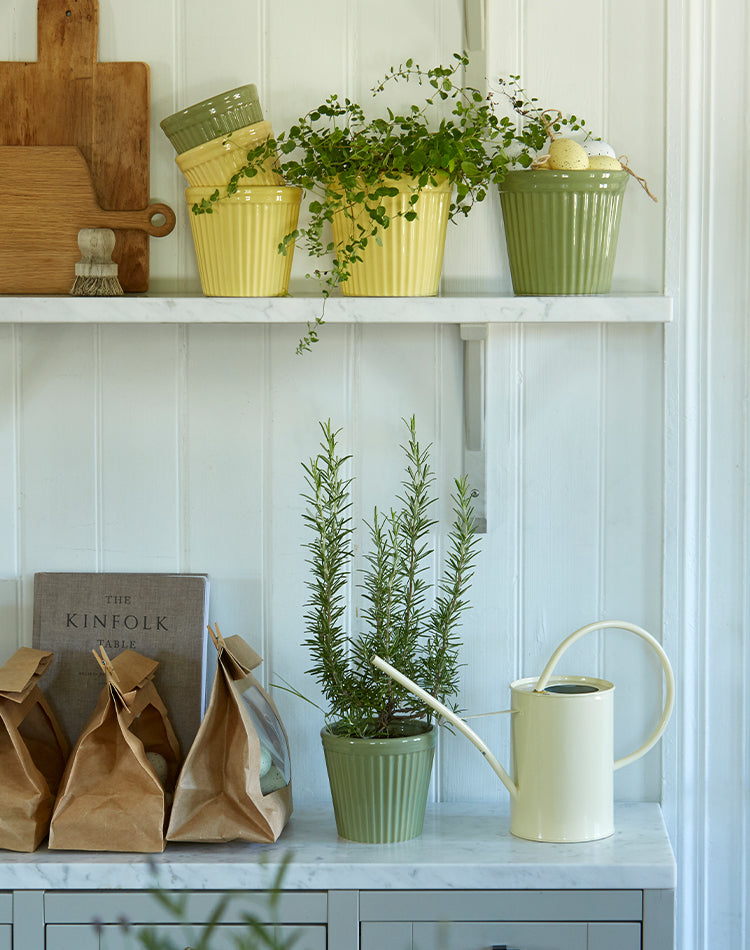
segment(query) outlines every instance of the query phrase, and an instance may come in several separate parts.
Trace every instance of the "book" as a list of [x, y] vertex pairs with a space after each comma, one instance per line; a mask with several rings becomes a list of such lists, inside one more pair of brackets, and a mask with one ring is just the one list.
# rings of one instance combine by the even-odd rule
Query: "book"
[[33, 648], [52, 651], [55, 656], [44, 678], [43, 691], [73, 745], [93, 711], [105, 681], [92, 652], [103, 646], [110, 660], [128, 648], [160, 662], [153, 680], [164, 703], [185, 757], [198, 730], [206, 705], [206, 678], [209, 577], [201, 574], [133, 573], [49, 573], [34, 574]]

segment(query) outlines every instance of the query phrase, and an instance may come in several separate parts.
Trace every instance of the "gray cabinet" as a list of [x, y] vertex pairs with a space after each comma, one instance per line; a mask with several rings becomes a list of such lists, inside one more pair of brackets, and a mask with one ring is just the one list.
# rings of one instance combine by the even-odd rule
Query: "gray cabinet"
[[[45, 950], [138, 950], [143, 947], [133, 932], [135, 928], [125, 930], [119, 925], [103, 925], [97, 933], [91, 925], [48, 925], [46, 930]], [[278, 939], [288, 939], [296, 950], [326, 950], [326, 928], [322, 926], [269, 926], [263, 928], [268, 933], [272, 933]], [[212, 935], [211, 950], [237, 950], [238, 940], [248, 933], [243, 926], [226, 924], [218, 927]], [[190, 934], [190, 930], [181, 926], [169, 925], [152, 926], [151, 929], [157, 937], [171, 940], [175, 947], [190, 946], [197, 942]], [[199, 933], [197, 926], [192, 933]]]
[[11, 894], [4, 893], [0, 893], [0, 950], [12, 950], [12, 925], [13, 903]]
[[467, 950], [487, 950], [492, 947], [506, 947], [521, 950], [641, 950], [643, 902], [640, 891], [451, 891], [364, 892], [360, 897], [361, 950]]
[[592, 924], [579, 923], [467, 922], [458, 923], [442, 922], [438, 923], [398, 924], [363, 923], [361, 934], [361, 950], [425, 950], [486, 950], [491, 947], [505, 947], [520, 950], [641, 950], [641, 925], [632, 923]]
[[[137, 938], [138, 931], [147, 927], [163, 938], [170, 938], [176, 946], [188, 946], [196, 942], [204, 925], [223, 896], [220, 892], [182, 892], [173, 894], [182, 904], [179, 924], [164, 905], [149, 893], [112, 891], [108, 892], [49, 892], [44, 895], [44, 950], [135, 950], [141, 946]], [[265, 930], [279, 938], [294, 938], [295, 950], [326, 950], [327, 895], [320, 892], [285, 893], [272, 905], [268, 892], [234, 894], [228, 902], [213, 937], [212, 950], [236, 950], [237, 938], [247, 933], [243, 917], [250, 915], [263, 924]]]
[[[248, 933], [243, 921], [250, 915], [278, 938], [293, 938], [294, 950], [487, 950], [504, 947], [520, 950], [671, 950], [672, 939], [673, 891], [636, 890], [463, 890], [335, 890], [325, 891], [283, 891], [273, 902], [268, 891], [242, 891], [231, 894], [213, 937], [212, 950], [236, 950], [238, 937]], [[148, 891], [22, 891], [0, 896], [0, 950], [139, 950], [138, 931], [147, 926], [179, 948], [196, 945], [204, 924], [225, 895], [219, 891], [174, 891], [169, 897], [180, 902], [179, 919]], [[11, 939], [14, 910], [15, 941]]]

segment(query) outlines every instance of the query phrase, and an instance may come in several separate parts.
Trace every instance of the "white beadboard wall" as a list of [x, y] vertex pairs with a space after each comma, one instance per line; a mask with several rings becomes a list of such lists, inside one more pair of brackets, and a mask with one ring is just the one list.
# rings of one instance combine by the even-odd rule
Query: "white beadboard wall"
[[[555, 645], [577, 626], [601, 618], [631, 620], [662, 636], [678, 675], [678, 710], [663, 745], [615, 777], [617, 798], [663, 801], [679, 864], [678, 947], [747, 947], [750, 825], [748, 599], [747, 408], [748, 193], [743, 156], [748, 153], [748, 20], [743, 0], [581, 0], [564, 6], [543, 0], [486, 0], [486, 76], [518, 72], [541, 101], [586, 117], [661, 197], [656, 206], [631, 182], [626, 199], [613, 292], [668, 293], [676, 299], [675, 324], [492, 325], [487, 348], [488, 525], [464, 630], [463, 707], [476, 712], [505, 708], [511, 679], [538, 672]], [[462, 349], [457, 327], [433, 325], [327, 325], [312, 355], [295, 356], [298, 325], [56, 325], [3, 323], [0, 327], [0, 662], [29, 639], [35, 570], [206, 571], [211, 577], [211, 616], [227, 632], [241, 632], [263, 656], [266, 683], [282, 677], [315, 698], [300, 640], [305, 587], [300, 462], [316, 450], [321, 418], [343, 427], [344, 448], [353, 454], [355, 515], [365, 517], [399, 488], [402, 418], [416, 413], [421, 439], [431, 443], [442, 496], [462, 466]], [[146, 60], [152, 69], [151, 194], [178, 212], [174, 234], [151, 242], [151, 292], [200, 294], [181, 178], [157, 121], [184, 105], [246, 81], [258, 84], [264, 111], [277, 131], [333, 91], [363, 99], [388, 66], [411, 56], [428, 66], [464, 45], [463, 0], [287, 0], [100, 1], [100, 60]], [[616, 681], [616, 753], [628, 754], [657, 722], [661, 696], [659, 666], [637, 639], [610, 631], [578, 646], [564, 660], [565, 670], [603, 675]], [[497, 197], [449, 232], [442, 288], [446, 294], [508, 294], [510, 285]], [[507, 794], [468, 741], [442, 736], [432, 795], [439, 800], [495, 800]], [[328, 797], [316, 716], [286, 693], [277, 694], [292, 750], [296, 801]], [[36, 58], [35, 0], [6, 0], [0, 7], [0, 60]], [[508, 722], [501, 717], [479, 721], [484, 739], [508, 761]], [[296, 256], [291, 290], [306, 293], [307, 261]], [[356, 627], [356, 593], [348, 619]]]

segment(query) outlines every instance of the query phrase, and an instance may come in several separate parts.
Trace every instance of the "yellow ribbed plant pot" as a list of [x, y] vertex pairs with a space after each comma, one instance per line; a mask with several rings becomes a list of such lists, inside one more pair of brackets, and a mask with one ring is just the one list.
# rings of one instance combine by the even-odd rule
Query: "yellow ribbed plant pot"
[[[387, 185], [400, 189], [398, 195], [381, 199], [387, 216], [392, 219], [388, 228], [380, 231], [382, 247], [372, 238], [361, 253], [362, 261], [352, 264], [350, 276], [341, 283], [342, 294], [349, 296], [433, 296], [437, 294], [441, 274], [452, 186], [447, 179], [422, 189], [416, 204], [412, 206], [408, 202], [417, 187], [414, 179], [405, 179], [401, 182], [388, 180]], [[358, 207], [354, 211], [343, 209], [335, 213], [332, 221], [333, 239], [335, 247], [342, 247], [358, 234], [358, 223], [370, 230], [370, 218]], [[410, 210], [417, 211], [417, 219], [410, 221], [393, 215]]]
[[286, 235], [297, 228], [302, 189], [291, 187], [254, 186], [238, 188], [236, 193], [214, 202], [213, 213], [196, 215], [189, 209], [214, 192], [214, 188], [187, 188], [186, 195], [202, 289], [206, 296], [279, 296], [287, 294], [294, 247], [289, 245], [286, 255], [279, 254], [278, 247]]
[[[207, 187], [213, 190], [218, 186], [227, 184], [234, 174], [246, 164], [248, 151], [265, 142], [273, 133], [270, 122], [262, 121], [198, 145], [191, 149], [176, 156], [174, 160], [187, 179], [190, 186], [197, 187]], [[258, 174], [251, 180], [244, 179], [251, 186], [283, 185], [284, 181], [278, 170], [278, 159], [269, 158], [259, 170]]]
[[418, 837], [422, 832], [436, 739], [436, 728], [419, 722], [402, 723], [402, 734], [393, 738], [350, 738], [324, 728], [321, 733], [338, 834], [345, 839], [368, 843], [391, 843]]

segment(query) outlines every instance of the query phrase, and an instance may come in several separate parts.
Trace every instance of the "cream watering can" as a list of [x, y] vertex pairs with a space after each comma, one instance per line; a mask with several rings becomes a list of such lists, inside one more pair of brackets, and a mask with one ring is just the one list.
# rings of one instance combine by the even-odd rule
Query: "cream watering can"
[[[603, 838], [613, 834], [613, 772], [636, 761], [654, 746], [666, 728], [674, 706], [674, 677], [668, 658], [658, 641], [645, 630], [628, 622], [602, 621], [586, 625], [567, 637], [553, 653], [540, 676], [521, 679], [511, 683], [511, 744], [514, 779], [510, 777], [489, 749], [466, 722], [378, 656], [372, 656], [372, 663], [439, 713], [476, 745], [508, 790], [511, 797], [511, 833], [521, 838], [550, 842], [577, 842]], [[634, 753], [614, 761], [613, 748], [613, 684], [606, 680], [583, 676], [553, 676], [553, 671], [564, 651], [584, 635], [604, 628], [619, 628], [639, 635], [656, 651], [665, 674], [666, 694], [661, 720], [652, 735]]]

